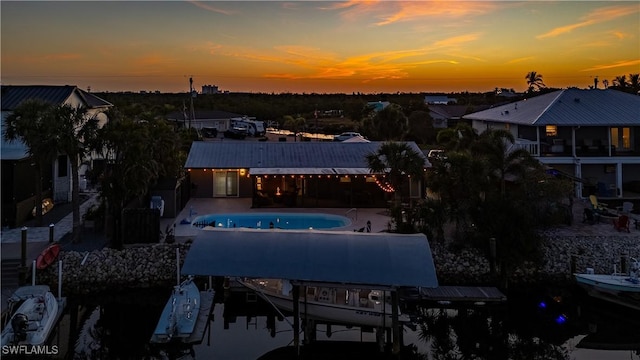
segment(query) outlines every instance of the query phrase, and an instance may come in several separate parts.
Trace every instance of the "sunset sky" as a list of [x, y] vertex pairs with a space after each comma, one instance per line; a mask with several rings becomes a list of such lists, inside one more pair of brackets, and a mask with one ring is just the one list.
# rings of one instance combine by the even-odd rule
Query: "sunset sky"
[[93, 91], [135, 91], [188, 92], [191, 75], [196, 91], [206, 84], [217, 85], [222, 91], [241, 92], [353, 93], [490, 91], [497, 87], [524, 91], [527, 87], [525, 75], [532, 70], [542, 74], [546, 86], [560, 88], [573, 86], [584, 88], [594, 84], [594, 77], [611, 82], [617, 76], [640, 72], [640, 1], [359, 1], [68, 1], [3, 1], [1, 5], [1, 81], [3, 85], [69, 84]]

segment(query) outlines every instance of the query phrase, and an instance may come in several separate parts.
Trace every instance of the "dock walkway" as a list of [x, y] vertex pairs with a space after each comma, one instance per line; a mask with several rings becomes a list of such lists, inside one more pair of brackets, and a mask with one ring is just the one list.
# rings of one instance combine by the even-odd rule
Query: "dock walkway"
[[494, 287], [464, 286], [440, 286], [436, 288], [421, 288], [420, 293], [422, 300], [435, 302], [446, 305], [451, 304], [486, 303], [498, 303], [505, 302], [507, 298], [500, 290]]

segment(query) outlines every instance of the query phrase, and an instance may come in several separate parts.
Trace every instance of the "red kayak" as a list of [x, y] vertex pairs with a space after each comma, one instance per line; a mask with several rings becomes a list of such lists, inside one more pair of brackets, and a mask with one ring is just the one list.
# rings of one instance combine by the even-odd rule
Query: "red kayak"
[[54, 263], [58, 256], [60, 251], [60, 244], [51, 244], [40, 253], [36, 260], [36, 268], [40, 270], [44, 269]]

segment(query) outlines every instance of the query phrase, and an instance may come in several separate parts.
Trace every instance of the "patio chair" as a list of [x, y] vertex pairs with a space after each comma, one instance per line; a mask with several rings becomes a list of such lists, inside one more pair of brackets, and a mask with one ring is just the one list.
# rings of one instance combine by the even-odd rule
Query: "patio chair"
[[633, 210], [634, 204], [631, 202], [623, 202], [622, 206], [620, 206], [616, 207], [617, 211], [627, 215], [631, 213]]
[[598, 211], [606, 211], [606, 208], [609, 206], [606, 204], [598, 201], [596, 195], [590, 195], [589, 197], [593, 210]]
[[614, 219], [613, 222], [614, 227], [617, 231], [621, 231], [625, 230], [630, 233], [629, 224], [629, 217], [626, 215], [621, 215], [617, 218], [619, 219]]
[[583, 223], [587, 223], [591, 225], [595, 224], [597, 221], [599, 224], [599, 218], [600, 220], [599, 214], [594, 211], [593, 209], [585, 208], [583, 214]]

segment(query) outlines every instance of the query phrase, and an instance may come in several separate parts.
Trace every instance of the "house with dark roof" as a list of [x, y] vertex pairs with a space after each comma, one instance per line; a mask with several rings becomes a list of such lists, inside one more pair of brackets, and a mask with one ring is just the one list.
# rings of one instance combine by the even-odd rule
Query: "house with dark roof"
[[[2, 166], [2, 226], [21, 226], [24, 221], [28, 219], [35, 204], [35, 185], [33, 180], [35, 177], [32, 163], [27, 146], [20, 141], [7, 142], [2, 135], [0, 154]], [[55, 86], [30, 85], [28, 86], [2, 86], [0, 90], [1, 96], [2, 124], [2, 131], [4, 135], [5, 120], [24, 100], [37, 99], [56, 105], [69, 105], [73, 107], [83, 107], [87, 109], [87, 116], [98, 120], [98, 125], [102, 126], [109, 120], [104, 112], [114, 105], [92, 94], [71, 85]], [[69, 158], [64, 154], [60, 154], [53, 163], [51, 173], [44, 174], [42, 186], [45, 191], [45, 197], [51, 198], [56, 202], [71, 202], [71, 192], [72, 184]], [[81, 168], [81, 175], [87, 169], [88, 165]], [[92, 158], [87, 158], [87, 164], [91, 164]]]
[[640, 96], [609, 89], [585, 89], [569, 88], [521, 100], [463, 116], [463, 118], [472, 122], [473, 128], [480, 132], [490, 129], [503, 129], [511, 132], [516, 140], [515, 147], [526, 149], [543, 164], [561, 174], [565, 174], [576, 181], [576, 196], [587, 197], [594, 194], [603, 198], [640, 197]]
[[[465, 105], [455, 105], [431, 104], [428, 105], [429, 113], [433, 121], [433, 127], [437, 129], [450, 127], [454, 127], [461, 121], [463, 116], [469, 112], [471, 106]], [[483, 105], [481, 106], [476, 106], [477, 110], [483, 110], [489, 107]]]
[[225, 111], [213, 110], [194, 110], [192, 115], [186, 108], [182, 111], [173, 112], [167, 115], [167, 120], [180, 125], [180, 126], [198, 129], [209, 128], [215, 128], [219, 134], [233, 127], [232, 123], [232, 119], [237, 118], [242, 118], [243, 115]]
[[425, 95], [424, 100], [425, 104], [429, 105], [436, 104], [444, 105], [457, 103], [457, 99], [448, 97], [449, 96], [443, 95]]
[[[191, 179], [193, 190], [193, 197], [205, 198], [234, 197], [253, 197], [253, 206], [354, 207], [355, 206], [386, 207], [394, 192], [383, 175], [371, 173], [365, 155], [377, 152], [383, 142], [280, 142], [202, 141], [193, 143], [185, 165]], [[407, 188], [400, 190], [406, 200], [423, 198], [423, 185], [421, 180], [407, 181]], [[424, 155], [414, 142], [406, 142], [418, 154]], [[431, 165], [425, 156], [425, 169]]]

